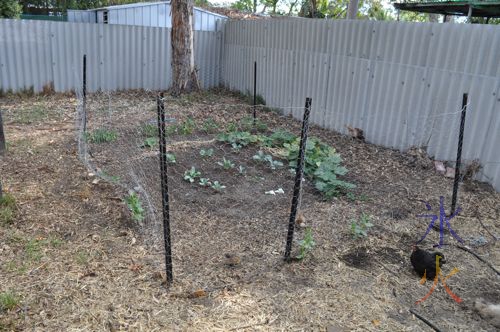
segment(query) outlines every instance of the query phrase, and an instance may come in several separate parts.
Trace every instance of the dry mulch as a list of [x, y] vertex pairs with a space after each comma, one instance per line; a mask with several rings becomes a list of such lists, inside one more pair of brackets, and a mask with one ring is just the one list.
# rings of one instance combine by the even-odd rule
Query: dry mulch
[[[209, 115], [221, 130], [251, 114], [251, 110], [238, 95], [220, 91], [202, 92], [177, 100], [167, 97], [168, 113], [179, 125], [190, 116], [197, 125], [190, 135], [170, 135], [169, 150], [177, 156], [177, 162], [169, 167], [174, 271], [175, 282], [169, 290], [164, 284], [159, 204], [159, 169], [156, 153], [139, 147], [141, 137], [139, 126], [155, 119], [155, 104], [151, 94], [136, 91], [126, 93], [89, 95], [89, 129], [112, 124], [119, 134], [118, 142], [90, 146], [92, 164], [108, 174], [121, 177], [119, 182], [130, 188], [138, 183], [150, 193], [153, 212], [142, 226], [133, 221], [122, 199], [127, 192], [116, 183], [105, 181], [91, 174], [78, 158], [74, 120], [77, 101], [72, 96], [58, 95], [28, 97], [10, 96], [0, 99], [9, 144], [7, 155], [2, 158], [0, 176], [5, 189], [17, 199], [16, 220], [10, 225], [0, 225], [0, 293], [10, 291], [18, 296], [19, 304], [10, 311], [0, 311], [0, 330], [206, 330], [325, 330], [329, 327], [347, 331], [352, 330], [424, 331], [430, 329], [408, 311], [411, 307], [444, 330], [496, 330], [473, 310], [473, 302], [480, 297], [498, 303], [500, 299], [499, 279], [493, 270], [468, 253], [457, 248], [458, 243], [449, 233], [445, 233], [445, 246], [440, 250], [447, 259], [442, 271], [447, 276], [455, 266], [460, 271], [447, 280], [447, 286], [464, 301], [458, 305], [446, 292], [441, 283], [425, 303], [414, 304], [430, 290], [431, 282], [421, 285], [409, 262], [412, 244], [425, 233], [429, 220], [415, 216], [428, 212], [422, 200], [429, 202], [433, 213], [439, 213], [439, 196], [445, 196], [445, 207], [449, 209], [452, 181], [415, 162], [414, 156], [362, 142], [312, 125], [311, 134], [336, 147], [349, 171], [345, 179], [358, 185], [351, 195], [324, 201], [309, 182], [305, 182], [301, 207], [316, 242], [314, 249], [303, 261], [289, 264], [282, 261], [294, 176], [284, 168], [273, 171], [251, 159], [258, 149], [252, 145], [238, 152], [215, 140], [215, 134], [199, 130]], [[452, 227], [470, 248], [499, 269], [500, 263], [499, 244], [493, 237], [500, 235], [500, 195], [485, 184], [467, 180], [461, 187], [459, 197], [460, 215], [451, 220]], [[220, 193], [182, 180], [184, 171], [194, 165], [213, 180], [219, 180], [228, 187]], [[259, 112], [259, 117], [271, 129], [283, 128], [299, 134], [300, 122], [273, 112]], [[364, 212], [374, 225], [366, 238], [353, 240], [350, 230], [352, 220], [359, 220]], [[226, 172], [217, 164], [224, 157], [246, 168], [242, 176], [234, 169]], [[439, 232], [431, 231], [422, 246], [428, 248], [438, 241]], [[214, 148], [214, 156], [207, 159], [199, 155], [200, 148]], [[283, 187], [284, 195], [264, 195], [265, 191]], [[304, 228], [298, 228], [294, 248], [304, 235]], [[99, 118], [97, 110], [114, 110]], [[238, 257], [235, 264], [225, 254]]]

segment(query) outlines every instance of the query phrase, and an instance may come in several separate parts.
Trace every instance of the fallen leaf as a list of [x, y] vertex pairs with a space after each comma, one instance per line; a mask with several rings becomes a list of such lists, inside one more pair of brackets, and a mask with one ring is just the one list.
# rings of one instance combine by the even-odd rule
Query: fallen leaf
[[372, 319], [372, 324], [377, 327], [378, 326], [380, 325], [380, 320], [378, 320], [374, 319], [373, 321]]
[[134, 272], [139, 272], [143, 269], [143, 265], [141, 264], [131, 264], [129, 267], [130, 270]]

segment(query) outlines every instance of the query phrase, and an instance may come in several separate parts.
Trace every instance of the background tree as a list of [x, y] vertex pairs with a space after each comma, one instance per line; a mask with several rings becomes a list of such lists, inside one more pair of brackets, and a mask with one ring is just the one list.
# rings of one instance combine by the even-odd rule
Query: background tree
[[22, 13], [22, 7], [17, 0], [0, 0], [0, 17], [5, 18], [19, 18], [21, 13]]
[[194, 63], [193, 21], [193, 0], [171, 0], [172, 25], [171, 36], [172, 52], [173, 94], [178, 95], [185, 92], [190, 92], [199, 89], [199, 84]]

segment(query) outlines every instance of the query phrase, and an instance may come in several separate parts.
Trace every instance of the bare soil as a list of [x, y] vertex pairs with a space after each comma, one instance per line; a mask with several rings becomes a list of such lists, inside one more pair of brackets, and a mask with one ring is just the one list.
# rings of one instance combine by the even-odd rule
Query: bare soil
[[[447, 212], [451, 199], [452, 180], [439, 175], [413, 155], [388, 149], [312, 126], [310, 133], [336, 148], [350, 172], [343, 178], [357, 185], [351, 194], [325, 200], [308, 180], [304, 182], [301, 209], [313, 234], [316, 247], [301, 261], [286, 263], [283, 259], [294, 177], [286, 167], [273, 170], [251, 158], [260, 149], [253, 144], [238, 151], [216, 140], [216, 134], [251, 114], [251, 109], [239, 96], [223, 91], [202, 92], [177, 99], [166, 97], [168, 115], [181, 125], [189, 116], [196, 123], [192, 133], [170, 135], [168, 149], [178, 160], [168, 168], [173, 250], [174, 284], [166, 288], [163, 271], [159, 166], [157, 152], [139, 146], [143, 138], [138, 127], [156, 120], [155, 102], [150, 93], [134, 92], [89, 96], [89, 129], [111, 125], [119, 134], [116, 142], [89, 145], [91, 163], [102, 172], [120, 179], [106, 182], [92, 174], [79, 159], [75, 123], [76, 98], [68, 95], [28, 96], [8, 96], [0, 99], [9, 151], [0, 161], [0, 179], [5, 189], [17, 199], [15, 222], [0, 225], [0, 293], [15, 294], [18, 304], [11, 310], [0, 310], [0, 331], [109, 331], [128, 330], [159, 331], [174, 330], [197, 331], [327, 331], [379, 330], [392, 331], [430, 331], [429, 327], [409, 312], [411, 307], [444, 331], [495, 331], [495, 327], [473, 310], [477, 297], [500, 304], [500, 278], [490, 267], [456, 246], [459, 242], [446, 231], [445, 244], [440, 250], [446, 259], [442, 274], [449, 275], [455, 267], [460, 271], [446, 280], [446, 285], [464, 301], [456, 303], [440, 282], [431, 296], [421, 304], [415, 304], [431, 290], [431, 281], [422, 284], [410, 264], [411, 246], [424, 235], [430, 219], [415, 217], [420, 214], [439, 214], [439, 196], [444, 196]], [[466, 181], [460, 186], [459, 201], [462, 212], [451, 220], [452, 228], [472, 250], [500, 269], [499, 243], [494, 237], [500, 236], [500, 194], [484, 183]], [[148, 192], [153, 212], [143, 224], [134, 222], [123, 199], [138, 182]], [[269, 111], [258, 113], [270, 132], [280, 128], [300, 134], [300, 121]], [[221, 182], [227, 188], [217, 191], [183, 180], [183, 173], [192, 166], [201, 171], [203, 176]], [[354, 239], [351, 232], [351, 221], [359, 221], [363, 213], [369, 215], [373, 226], [366, 237]], [[421, 246], [428, 249], [439, 240], [439, 231], [431, 231]], [[298, 226], [295, 233], [294, 256], [306, 229]], [[218, 125], [214, 133], [201, 129], [209, 116]], [[236, 167], [227, 171], [216, 163], [224, 158], [232, 160]], [[198, 152], [202, 149], [215, 149], [212, 157], [203, 159]], [[97, 117], [99, 106], [113, 112], [101, 118]], [[284, 194], [268, 195], [264, 192], [283, 188]], [[240, 258], [236, 265], [229, 262], [227, 256]], [[244, 175], [237, 172], [240, 165], [245, 167]], [[432, 205], [432, 211], [427, 211], [424, 201]], [[276, 151], [265, 150], [278, 158]]]

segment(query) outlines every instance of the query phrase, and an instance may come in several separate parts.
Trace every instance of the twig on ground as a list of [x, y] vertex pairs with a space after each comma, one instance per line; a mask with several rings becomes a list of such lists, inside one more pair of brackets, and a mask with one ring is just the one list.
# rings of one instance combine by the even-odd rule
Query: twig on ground
[[494, 271], [499, 275], [500, 275], [500, 271], [499, 271], [490, 263], [484, 259], [474, 252], [469, 248], [465, 246], [460, 245], [456, 245], [456, 247], [463, 250], [468, 252], [487, 265]]
[[409, 310], [409, 311], [433, 329], [438, 332], [443, 332], [431, 322], [427, 319], [412, 309]]
[[489, 231], [489, 229], [485, 227], [485, 226], [482, 222], [481, 218], [478, 216], [476, 216], [476, 218], [484, 229], [488, 232], [489, 235], [490, 233], [490, 237], [491, 235], [496, 242], [498, 239], [498, 237], [497, 237]]

